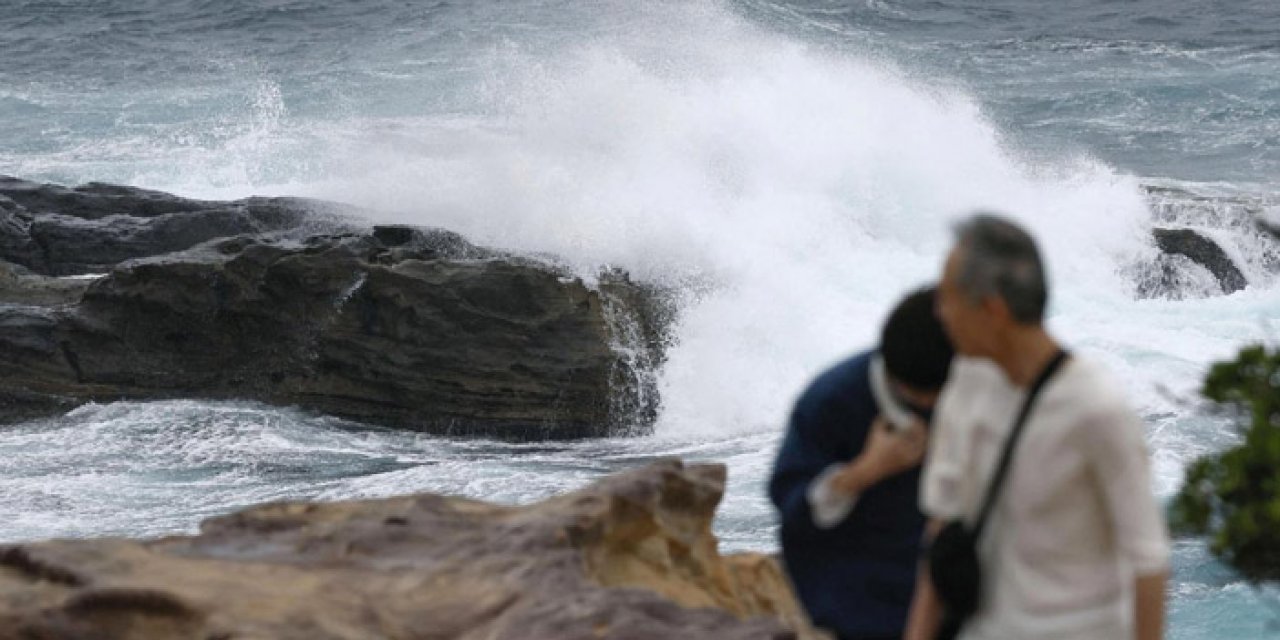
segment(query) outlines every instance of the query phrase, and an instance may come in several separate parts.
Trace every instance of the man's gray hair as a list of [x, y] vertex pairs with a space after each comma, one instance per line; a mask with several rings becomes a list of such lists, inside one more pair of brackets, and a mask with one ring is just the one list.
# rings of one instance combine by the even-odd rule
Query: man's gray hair
[[955, 226], [957, 243], [961, 250], [957, 281], [960, 289], [974, 301], [989, 295], [998, 296], [1006, 303], [1014, 319], [1023, 324], [1038, 324], [1042, 321], [1048, 298], [1045, 271], [1036, 243], [1028, 233], [1016, 224], [1002, 217], [985, 212], [974, 215]]

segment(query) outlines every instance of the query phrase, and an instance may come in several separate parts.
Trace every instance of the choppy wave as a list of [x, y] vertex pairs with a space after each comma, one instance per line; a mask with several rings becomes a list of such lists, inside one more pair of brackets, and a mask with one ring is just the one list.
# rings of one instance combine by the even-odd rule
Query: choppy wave
[[[772, 435], [740, 439], [675, 440], [626, 438], [570, 443], [517, 444], [479, 440], [446, 440], [403, 431], [379, 429], [292, 409], [233, 402], [167, 401], [84, 406], [60, 417], [7, 427], [0, 441], [0, 503], [6, 516], [0, 528], [0, 541], [107, 535], [150, 536], [193, 532], [199, 520], [252, 504], [281, 500], [335, 500], [369, 498], [424, 491], [474, 497], [505, 503], [526, 503], [564, 491], [604, 474], [660, 457], [679, 456], [689, 460], [715, 460], [732, 464], [771, 445]], [[754, 472], [732, 480], [726, 511], [724, 539], [731, 547], [758, 547], [768, 511], [753, 483]]]
[[[296, 498], [340, 499], [427, 490], [523, 503], [657, 455], [728, 461], [732, 481], [718, 528], [729, 549], [772, 547], [774, 524], [761, 488], [789, 405], [807, 379], [829, 362], [872, 341], [884, 313], [902, 291], [936, 277], [954, 218], [976, 208], [1000, 209], [1022, 220], [1041, 238], [1052, 270], [1051, 328], [1118, 373], [1147, 422], [1159, 492], [1169, 496], [1188, 461], [1235, 438], [1222, 419], [1200, 411], [1195, 393], [1207, 363], [1280, 333], [1277, 244], [1252, 227], [1254, 216], [1277, 210], [1279, 55], [1247, 32], [1195, 26], [1200, 3], [1177, 3], [1167, 24], [1139, 24], [1120, 15], [1095, 25], [1062, 8], [1031, 19], [1018, 3], [805, 2], [369, 3], [296, 0], [276, 11], [248, 2], [154, 2], [62, 14], [30, 2], [0, 18], [0, 173], [69, 182], [105, 179], [209, 198], [288, 194], [338, 199], [385, 212], [382, 219], [449, 227], [483, 244], [557, 254], [586, 273], [611, 265], [676, 292], [680, 315], [660, 385], [664, 405], [655, 436], [548, 446], [453, 441], [363, 427], [291, 410], [232, 403], [123, 403], [89, 408], [0, 431], [1, 539], [70, 535], [150, 535], [191, 530], [200, 518], [259, 501]], [[1239, 584], [1195, 544], [1179, 546], [1173, 615], [1177, 637], [1213, 637], [1221, 608], [1248, 612], [1230, 623], [1262, 628], [1260, 605], [1239, 605]], [[1251, 283], [1245, 290], [1223, 297], [1202, 267], [1178, 262], [1177, 295], [1145, 300], [1135, 295], [1143, 267], [1159, 259], [1150, 231], [1156, 225], [1193, 228], [1218, 241]], [[48, 37], [69, 43], [46, 53]]]

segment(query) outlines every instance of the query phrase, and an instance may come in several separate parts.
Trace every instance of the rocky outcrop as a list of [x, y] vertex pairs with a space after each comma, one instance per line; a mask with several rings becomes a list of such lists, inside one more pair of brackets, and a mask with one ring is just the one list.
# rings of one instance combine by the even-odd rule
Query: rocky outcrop
[[1227, 294], [1244, 289], [1248, 283], [1244, 275], [1228, 255], [1217, 243], [1195, 230], [1183, 228], [1154, 228], [1153, 235], [1159, 249], [1167, 255], [1180, 255], [1209, 270], [1217, 280], [1223, 292]]
[[1233, 293], [1248, 286], [1255, 277], [1266, 279], [1280, 273], [1280, 235], [1268, 232], [1267, 222], [1280, 207], [1280, 200], [1269, 194], [1208, 187], [1192, 189], [1165, 185], [1147, 185], [1143, 187], [1154, 226], [1153, 239], [1160, 252], [1136, 269], [1139, 296], [1177, 299], [1206, 297]]
[[[372, 233], [317, 236], [298, 241], [257, 235], [222, 239], [182, 252], [125, 263], [85, 287], [77, 303], [64, 306], [0, 305], [0, 344], [7, 356], [0, 364], [0, 413], [8, 406], [11, 418], [48, 408], [128, 398], [236, 398], [303, 407], [364, 422], [442, 433], [528, 439], [598, 436], [647, 426], [657, 411], [651, 373], [661, 350], [646, 292], [619, 275], [606, 275], [594, 288], [549, 264], [485, 251], [448, 232], [382, 227]], [[28, 277], [32, 286], [49, 281]], [[625, 335], [637, 341], [622, 346]]]
[[315, 232], [354, 229], [354, 225], [344, 218], [356, 210], [351, 207], [299, 198], [253, 198], [232, 202], [192, 200], [154, 191], [97, 183], [72, 188], [30, 182], [0, 175], [0, 258], [42, 275], [71, 275], [106, 271], [124, 260], [152, 256], [187, 249], [203, 242], [229, 236], [295, 229]]
[[513, 439], [575, 438], [644, 431], [657, 415], [655, 371], [661, 359], [663, 311], [656, 295], [616, 272], [602, 273], [590, 286], [548, 258], [519, 257], [480, 247], [449, 231], [398, 226], [370, 227], [340, 216], [341, 206], [294, 199], [250, 199], [231, 203], [188, 200], [152, 191], [96, 184], [73, 189], [0, 178], [0, 353], [0, 422], [63, 411], [86, 402], [170, 398], [246, 399], [302, 407], [363, 422], [454, 435], [482, 435]]
[[199, 535], [147, 541], [109, 540], [56, 541], [0, 547], [0, 639], [37, 638], [262, 638], [311, 640], [351, 638], [520, 639], [785, 638], [813, 637], [774, 560], [760, 555], [720, 557], [710, 524], [724, 488], [725, 468], [665, 461], [606, 478], [583, 489], [530, 506], [512, 507], [428, 494], [369, 501], [322, 504], [293, 503], [268, 505], [204, 522]]

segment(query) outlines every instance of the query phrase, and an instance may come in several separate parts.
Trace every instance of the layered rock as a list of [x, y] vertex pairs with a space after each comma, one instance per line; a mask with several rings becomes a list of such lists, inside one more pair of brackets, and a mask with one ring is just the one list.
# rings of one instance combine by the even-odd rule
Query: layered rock
[[43, 275], [71, 275], [106, 271], [124, 260], [158, 255], [186, 249], [220, 237], [294, 229], [316, 232], [353, 229], [354, 225], [347, 219], [356, 209], [332, 203], [295, 198], [252, 198], [231, 202], [193, 200], [144, 189], [96, 183], [70, 188], [0, 176], [0, 258]]
[[449, 231], [398, 226], [367, 227], [340, 205], [295, 199], [250, 199], [233, 202], [197, 201], [139, 189], [96, 184], [71, 189], [0, 177], [0, 353], [0, 422], [63, 411], [86, 402], [158, 398], [246, 399], [298, 406], [369, 423], [459, 435], [477, 434], [515, 439], [566, 438], [608, 435], [647, 429], [657, 413], [655, 370], [661, 359], [662, 308], [653, 292], [612, 271], [600, 275], [590, 286], [548, 258], [519, 257], [480, 247]]
[[367, 501], [321, 504], [293, 503], [269, 505], [206, 521], [197, 536], [144, 541], [108, 540], [56, 541], [0, 547], [0, 638], [263, 638], [315, 640], [333, 638], [537, 639], [768, 638], [818, 637], [806, 623], [774, 560], [761, 555], [720, 557], [710, 526], [726, 480], [724, 467], [664, 461], [609, 477], [578, 491], [529, 506], [512, 507], [428, 494]]
[[[648, 425], [657, 410], [651, 375], [660, 347], [646, 292], [615, 273], [591, 287], [551, 264], [499, 254], [472, 246], [454, 233], [381, 227], [370, 234], [317, 235], [303, 240], [258, 235], [217, 240], [182, 252], [127, 262], [85, 287], [78, 303], [60, 306], [0, 305], [0, 345], [8, 357], [0, 365], [0, 409], [14, 417], [86, 402], [134, 398], [237, 398], [304, 407], [364, 422], [450, 434], [480, 434], [511, 438], [565, 438], [604, 435]], [[629, 335], [636, 343], [620, 344]]]

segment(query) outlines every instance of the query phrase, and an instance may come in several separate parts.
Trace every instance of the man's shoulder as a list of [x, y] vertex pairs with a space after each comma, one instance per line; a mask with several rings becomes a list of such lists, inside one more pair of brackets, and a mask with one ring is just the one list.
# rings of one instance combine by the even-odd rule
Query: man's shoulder
[[863, 351], [848, 357], [827, 368], [810, 382], [797, 401], [797, 406], [815, 407], [838, 401], [847, 401], [858, 397], [864, 393], [869, 394], [868, 370], [875, 351]]
[[952, 361], [947, 380], [947, 386], [989, 386], [1004, 383], [1006, 379], [996, 363], [988, 359], [969, 356], [956, 356]]
[[1134, 430], [1125, 438], [1141, 440], [1141, 422], [1128, 400], [1124, 386], [1104, 362], [1089, 356], [1073, 353], [1070, 360], [1052, 377], [1036, 402], [1035, 409], [1030, 420], [1040, 425], [1031, 430], [1043, 433], [1072, 434], [1070, 441], [1084, 447], [1095, 447], [1099, 442], [1110, 441], [1115, 435]]
[[1124, 391], [1125, 385], [1104, 363], [1086, 355], [1073, 355], [1069, 366], [1064, 371], [1063, 393], [1072, 399], [1084, 402], [1082, 406], [1090, 408], [1092, 413], [1130, 412], [1128, 400]]
[[840, 360], [823, 371], [810, 383], [806, 390], [819, 394], [833, 393], [846, 390], [849, 386], [867, 378], [871, 360], [874, 356], [875, 351], [863, 351]]
[[939, 412], [957, 409], [961, 406], [987, 399], [992, 392], [1007, 392], [1009, 385], [1003, 373], [995, 363], [987, 359], [963, 356], [958, 356], [953, 359], [939, 402]]

